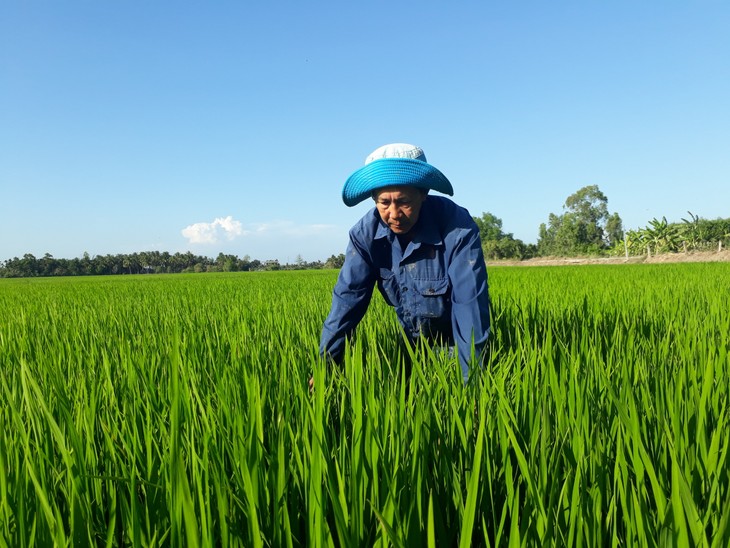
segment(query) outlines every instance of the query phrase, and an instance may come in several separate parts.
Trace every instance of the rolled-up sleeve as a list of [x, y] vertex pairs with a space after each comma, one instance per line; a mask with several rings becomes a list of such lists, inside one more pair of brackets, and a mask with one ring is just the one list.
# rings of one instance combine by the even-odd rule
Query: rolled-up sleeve
[[481, 365], [490, 331], [488, 281], [486, 268], [479, 235], [476, 227], [472, 230], [464, 230], [454, 248], [448, 272], [452, 287], [452, 327], [454, 338], [458, 348], [458, 355], [465, 381], [468, 375], [471, 362], [471, 350], [473, 341], [477, 363]]
[[372, 294], [375, 282], [375, 277], [372, 266], [365, 256], [364, 251], [351, 234], [343, 266], [341, 270], [333, 292], [331, 309], [322, 329], [319, 351], [322, 356], [328, 356], [337, 363], [341, 363], [344, 353], [346, 338], [350, 336], [363, 317], [368, 307]]

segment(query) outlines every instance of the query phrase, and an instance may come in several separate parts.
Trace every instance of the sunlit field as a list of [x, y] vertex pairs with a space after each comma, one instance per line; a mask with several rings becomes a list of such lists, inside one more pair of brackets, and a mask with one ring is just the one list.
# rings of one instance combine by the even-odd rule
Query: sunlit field
[[337, 273], [328, 271], [0, 280], [0, 544], [10, 546], [183, 546], [481, 546], [728, 545], [730, 541], [730, 427], [729, 421], [730, 265], [722, 263], [518, 268], [489, 268], [493, 326], [490, 364], [464, 388], [457, 363], [423, 345], [413, 350], [403, 344], [395, 315], [377, 294], [340, 369], [329, 368], [318, 356], [318, 341]]

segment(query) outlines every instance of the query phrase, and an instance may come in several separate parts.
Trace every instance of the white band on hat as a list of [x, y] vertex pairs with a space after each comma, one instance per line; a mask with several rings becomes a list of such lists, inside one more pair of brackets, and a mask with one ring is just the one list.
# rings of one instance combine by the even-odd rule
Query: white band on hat
[[394, 143], [381, 146], [370, 154], [365, 161], [365, 165], [375, 160], [386, 158], [406, 158], [415, 159], [427, 162], [426, 157], [422, 149], [414, 145], [402, 143]]

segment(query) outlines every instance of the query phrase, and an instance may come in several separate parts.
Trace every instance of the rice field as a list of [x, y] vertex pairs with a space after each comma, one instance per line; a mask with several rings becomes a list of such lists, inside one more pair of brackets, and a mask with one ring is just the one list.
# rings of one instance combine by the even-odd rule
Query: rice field
[[729, 424], [730, 264], [709, 263], [489, 269], [493, 325], [490, 364], [464, 388], [457, 363], [423, 345], [413, 350], [403, 345], [394, 313], [376, 295], [341, 368], [331, 369], [317, 354], [320, 329], [328, 310], [337, 272], [330, 271], [0, 280], [0, 546], [622, 546], [726, 546], [730, 544], [730, 431]]

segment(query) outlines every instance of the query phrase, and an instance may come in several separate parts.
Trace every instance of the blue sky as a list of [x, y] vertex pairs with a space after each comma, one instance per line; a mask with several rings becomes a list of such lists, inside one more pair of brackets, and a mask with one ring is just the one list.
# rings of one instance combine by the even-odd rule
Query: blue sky
[[28, 253], [66, 257], [151, 250], [191, 252], [214, 257], [220, 252], [286, 261], [324, 259], [345, 250], [348, 228], [371, 207], [367, 202], [350, 209], [341, 202], [341, 185], [375, 147], [391, 142], [416, 143], [455, 186], [454, 199], [475, 215], [488, 211], [503, 219], [503, 229], [528, 242], [537, 242], [538, 228], [580, 187], [595, 184], [607, 195], [609, 211], [619, 213], [626, 228], [643, 227], [654, 217], [678, 221], [690, 211], [705, 218], [730, 217], [730, 3], [717, 1], [392, 2], [52, 2], [0, 0], [0, 261]]

